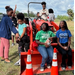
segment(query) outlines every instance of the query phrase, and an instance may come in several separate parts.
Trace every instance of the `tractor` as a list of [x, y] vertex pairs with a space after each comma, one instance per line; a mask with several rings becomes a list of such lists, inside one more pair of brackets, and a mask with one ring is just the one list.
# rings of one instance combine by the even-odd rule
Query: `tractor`
[[[56, 33], [57, 30], [59, 30], [59, 26], [54, 22], [53, 21], [49, 22], [42, 19], [37, 19], [39, 20], [34, 20], [34, 22], [32, 21], [29, 22], [30, 30], [30, 44], [29, 48], [30, 46], [29, 50], [33, 50], [33, 53], [31, 53], [32, 64], [33, 68], [33, 74], [39, 74], [50, 73], [51, 72], [51, 68], [49, 69], [46, 68], [42, 73], [40, 70], [40, 65], [42, 60], [42, 56], [41, 55], [38, 51], [37, 49], [37, 45], [34, 38], [35, 38], [36, 33], [39, 31], [40, 31], [40, 30], [42, 23], [45, 23], [43, 22], [48, 23], [49, 27], [49, 28], [52, 32]], [[21, 74], [19, 75], [25, 75], [26, 66], [27, 58], [27, 53], [29, 52], [21, 52], [21, 67], [20, 65], [21, 69]], [[62, 58], [61, 60], [62, 56], [57, 50], [57, 57], [58, 65], [58, 69], [59, 71], [63, 71], [61, 68], [61, 66]], [[74, 49], [72, 49], [72, 62], [73, 62], [71, 70], [70, 68], [69, 70], [67, 66], [66, 68], [66, 71], [73, 70], [74, 70]], [[41, 4], [41, 2], [29, 2], [28, 5], [28, 18], [30, 18], [29, 15], [29, 4], [33, 3], [34, 4]], [[57, 39], [53, 40], [51, 44], [53, 47], [54, 49], [57, 45], [57, 41], [55, 40]], [[66, 61], [67, 63], [67, 58]]]

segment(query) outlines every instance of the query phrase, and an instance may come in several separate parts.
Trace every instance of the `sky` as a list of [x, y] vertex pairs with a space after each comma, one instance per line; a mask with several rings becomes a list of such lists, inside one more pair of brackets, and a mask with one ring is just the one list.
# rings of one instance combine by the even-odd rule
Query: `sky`
[[[5, 6], [10, 5], [10, 7], [14, 9], [16, 4], [17, 6], [17, 10], [24, 13], [27, 13], [28, 7], [27, 6], [29, 2], [41, 2], [45, 1], [46, 3], [46, 9], [52, 8], [54, 11], [55, 16], [60, 15], [67, 15], [67, 10], [70, 9], [74, 10], [74, 0], [0, 0], [0, 12], [5, 13], [6, 13]], [[30, 4], [30, 8], [29, 6], [30, 11], [32, 11], [36, 14], [38, 12], [42, 9], [42, 5], [40, 4]]]

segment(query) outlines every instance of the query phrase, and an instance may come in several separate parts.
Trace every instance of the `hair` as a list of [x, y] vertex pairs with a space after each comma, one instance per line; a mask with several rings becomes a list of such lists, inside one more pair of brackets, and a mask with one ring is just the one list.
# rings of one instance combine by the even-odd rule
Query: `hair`
[[[67, 31], [68, 29], [66, 21], [62, 20], [61, 22], [64, 22], [64, 27]], [[59, 25], [59, 29], [61, 29], [60, 23]]]
[[30, 19], [26, 18], [25, 19], [27, 23], [28, 24], [29, 24], [29, 20]]
[[46, 2], [42, 2], [41, 5], [46, 5]]
[[36, 13], [39, 14], [39, 12]]
[[24, 14], [22, 13], [18, 13], [17, 16], [18, 19], [24, 20]]
[[49, 29], [48, 23], [43, 23], [41, 26], [41, 31], [42, 29], [42, 25], [45, 24], [46, 26], [46, 30], [44, 31], [48, 31]]
[[50, 8], [48, 11], [50, 12], [48, 13], [54, 13], [53, 9]]
[[6, 6], [5, 8], [7, 12], [12, 11], [14, 10], [9, 6]]

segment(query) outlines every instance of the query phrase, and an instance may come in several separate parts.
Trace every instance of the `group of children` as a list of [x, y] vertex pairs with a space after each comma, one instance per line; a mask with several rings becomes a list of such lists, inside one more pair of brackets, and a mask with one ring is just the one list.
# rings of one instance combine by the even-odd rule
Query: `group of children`
[[16, 28], [17, 26], [13, 24], [17, 24], [15, 23], [14, 22], [12, 15], [14, 15], [14, 13], [13, 9], [9, 6], [4, 7], [6, 8], [6, 10], [7, 14], [3, 16], [3, 17], [0, 23], [0, 38], [1, 36], [0, 40], [1, 38], [0, 49], [0, 53], [1, 61], [3, 61], [7, 63], [9, 63], [10, 62], [9, 57], [9, 48], [10, 44], [9, 41], [11, 38], [11, 31], [15, 34], [16, 34], [15, 38], [16, 36], [16, 41], [19, 45], [18, 50], [19, 50], [19, 54], [20, 56], [20, 52], [25, 51], [23, 50], [27, 51], [29, 47], [29, 43], [30, 41], [29, 37], [30, 31], [29, 22], [28, 18], [24, 18], [24, 14], [22, 13], [18, 13], [17, 16], [18, 21], [17, 19], [18, 23], [18, 32]]
[[[36, 37], [35, 39], [37, 44], [38, 44], [38, 50], [40, 53], [42, 57], [42, 61], [40, 71], [44, 71], [45, 63], [47, 63], [47, 68], [50, 68], [51, 65], [50, 64], [52, 60], [53, 56], [53, 48], [50, 44], [50, 42], [47, 42], [46, 44], [46, 40], [50, 40], [50, 41], [55, 38], [57, 38], [57, 41], [58, 45], [56, 47], [58, 51], [62, 54], [62, 63], [61, 64], [62, 70], [65, 70], [66, 66], [66, 58], [68, 58], [68, 62], [67, 63], [68, 68], [71, 68], [72, 66], [72, 51], [70, 47], [71, 41], [71, 35], [72, 37], [71, 33], [68, 28], [67, 25], [66, 21], [62, 20], [64, 21], [61, 21], [59, 25], [59, 29], [56, 33], [56, 37], [52, 31], [49, 31], [48, 27], [49, 28], [47, 23], [43, 23], [42, 25], [42, 29], [41, 30], [37, 32]], [[67, 56], [68, 54], [68, 57]]]
[[[47, 16], [45, 20], [50, 21], [48, 22], [53, 21], [54, 21], [55, 17], [53, 9], [50, 8], [48, 11], [49, 14]], [[42, 18], [41, 18], [40, 14], [41, 13], [37, 12], [37, 16], [36, 20], [41, 19], [44, 19]]]
[[[9, 53], [9, 45], [10, 45], [9, 41], [11, 38], [11, 30], [15, 35], [16, 33], [16, 39], [17, 39], [16, 41], [19, 45], [18, 49], [19, 51], [19, 55], [20, 57], [20, 52], [22, 52], [26, 50], [27, 51], [29, 47], [28, 48], [30, 40], [29, 39], [30, 30], [29, 26], [29, 22], [28, 18], [24, 18], [24, 14], [23, 13], [19, 13], [17, 14], [18, 28], [18, 32], [16, 29], [13, 24], [12, 20], [9, 18], [11, 17], [13, 13], [13, 9], [9, 7], [6, 8], [7, 15], [4, 15], [1, 22], [0, 23], [0, 34], [1, 40], [0, 49], [0, 53], [1, 61], [5, 61], [5, 62], [9, 63], [10, 61], [8, 57]], [[62, 65], [61, 63], [62, 69], [65, 69], [66, 65], [65, 61], [66, 57], [66, 54], [68, 54], [68, 62], [67, 64], [69, 68], [72, 66], [72, 51], [70, 47], [71, 40], [71, 36], [72, 36], [69, 30], [68, 29], [67, 25], [65, 21], [61, 21], [59, 27], [59, 29], [56, 34], [58, 46], [57, 45], [57, 49], [62, 55]], [[44, 65], [48, 56], [51, 57], [50, 61], [52, 61], [52, 55], [50, 54], [53, 54], [53, 49], [51, 45], [50, 48], [51, 50], [52, 48], [52, 53], [48, 54], [50, 52], [49, 47], [50, 46], [45, 43], [48, 38], [49, 38], [49, 40], [53, 39], [51, 38], [55, 36], [52, 32], [48, 31], [48, 25], [49, 24], [45, 23], [43, 24], [42, 25], [42, 30], [36, 34], [36, 38], [35, 38], [37, 43], [39, 43], [37, 44], [41, 46], [38, 47], [38, 50], [41, 54], [42, 56], [43, 58], [41, 66], [42, 71], [44, 69]], [[43, 55], [41, 51], [47, 52], [46, 51], [45, 49], [48, 49], [47, 56], [46, 54], [46, 53]], [[53, 13], [53, 10], [51, 9], [49, 9], [49, 12]], [[55, 18], [52, 18], [52, 22], [54, 19]], [[46, 39], [46, 34], [48, 35]], [[50, 22], [50, 18], [48, 18], [49, 20]], [[46, 55], [46, 57], [43, 57], [45, 55]], [[45, 50], [42, 50], [43, 49]], [[48, 64], [49, 66], [49, 63]]]
[[42, 2], [41, 4], [43, 9], [39, 12], [37, 12], [37, 19], [35, 20], [40, 19], [41, 19], [51, 22], [49, 21], [54, 21], [55, 17], [53, 9], [51, 8], [47, 10], [46, 7], [46, 2]]

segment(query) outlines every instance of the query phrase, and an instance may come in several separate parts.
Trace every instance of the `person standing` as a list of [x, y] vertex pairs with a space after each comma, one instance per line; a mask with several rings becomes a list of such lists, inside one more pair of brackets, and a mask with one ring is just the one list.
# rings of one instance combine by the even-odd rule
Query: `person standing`
[[13, 13], [13, 9], [9, 7], [6, 6], [5, 8], [7, 13], [7, 15], [4, 15], [1, 21], [0, 26], [0, 34], [1, 40], [0, 49], [0, 53], [1, 61], [4, 61], [8, 63], [9, 62], [10, 62], [8, 55], [9, 57], [9, 48], [10, 44], [9, 41], [11, 38], [11, 30], [15, 35], [16, 33], [16, 38], [20, 37], [19, 36], [18, 32], [14, 26], [11, 19], [10, 20], [10, 15], [11, 17]]
[[43, 2], [41, 3], [43, 8], [40, 12], [39, 15], [42, 19], [47, 20], [48, 12], [48, 10], [46, 8], [46, 2]]
[[[13, 23], [13, 24], [18, 31], [18, 26], [16, 17], [14, 16], [16, 16], [15, 12], [16, 12], [17, 5], [15, 5], [15, 8], [12, 15], [11, 19]], [[12, 32], [11, 31], [12, 37], [12, 46], [16, 45], [15, 44], [14, 42], [14, 38], [15, 34]]]

